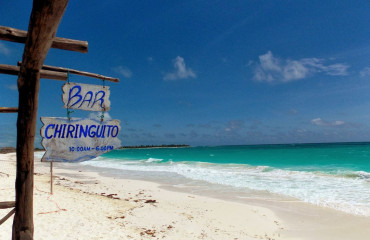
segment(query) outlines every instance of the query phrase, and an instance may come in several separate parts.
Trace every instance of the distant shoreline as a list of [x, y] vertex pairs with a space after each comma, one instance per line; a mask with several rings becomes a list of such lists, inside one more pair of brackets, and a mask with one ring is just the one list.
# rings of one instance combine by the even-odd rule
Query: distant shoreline
[[[122, 146], [116, 149], [137, 149], [156, 148], [184, 148], [191, 147], [190, 145], [182, 144], [171, 144], [167, 145], [148, 145], [130, 146]], [[12, 147], [0, 147], [0, 154], [4, 154], [16, 152], [16, 148]], [[43, 149], [39, 148], [35, 148], [34, 150], [35, 152], [42, 151], [46, 151]]]
[[139, 149], [156, 148], [184, 148], [191, 147], [190, 145], [182, 144], [176, 145], [178, 144], [171, 144], [167, 145], [148, 145], [132, 146], [122, 146], [116, 149]]
[[[315, 142], [309, 143], [311, 142], [303, 143], [280, 143], [258, 144], [249, 144], [227, 145], [217, 145], [217, 147], [232, 146], [245, 146], [254, 147], [277, 146], [284, 146], [284, 145], [288, 147], [300, 147], [300, 146], [304, 147], [332, 145], [370, 145], [370, 141], [361, 141], [357, 142], [323, 142], [313, 143]], [[183, 144], [164, 144], [162, 145], [148, 145], [126, 146], [122, 146], [116, 149], [116, 150], [121, 149], [137, 149], [160, 148], [185, 148], [192, 147], [191, 145]], [[14, 147], [0, 147], [0, 154], [5, 154], [9, 153], [16, 152], [16, 148]], [[45, 151], [45, 149], [37, 147], [33, 150], [36, 151]], [[203, 145], [206, 146], [208, 145]]]

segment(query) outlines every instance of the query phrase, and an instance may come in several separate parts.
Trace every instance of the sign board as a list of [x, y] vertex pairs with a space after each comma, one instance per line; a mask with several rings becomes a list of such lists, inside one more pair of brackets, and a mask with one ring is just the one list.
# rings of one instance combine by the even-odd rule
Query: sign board
[[76, 83], [67, 83], [62, 86], [63, 93], [62, 97], [64, 104], [64, 108], [77, 109], [91, 111], [108, 111], [110, 108], [110, 102], [109, 98], [110, 96], [110, 92], [109, 87], [105, 86], [95, 85]]
[[77, 162], [89, 160], [94, 158], [121, 146], [121, 143], [118, 137], [121, 128], [119, 120], [110, 120], [101, 122], [93, 119], [74, 119], [51, 117], [41, 117], [41, 120], [44, 125], [41, 129], [41, 136], [43, 137], [42, 144], [46, 151], [41, 161], [46, 162]]

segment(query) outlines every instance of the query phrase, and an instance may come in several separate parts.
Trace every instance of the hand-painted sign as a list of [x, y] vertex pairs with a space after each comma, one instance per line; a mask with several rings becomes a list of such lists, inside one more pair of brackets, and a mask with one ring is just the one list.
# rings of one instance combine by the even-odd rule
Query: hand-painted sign
[[67, 83], [63, 85], [63, 94], [62, 98], [64, 103], [64, 108], [77, 109], [91, 111], [108, 111], [110, 108], [110, 103], [109, 98], [110, 94], [109, 87], [105, 86], [75, 83]]
[[77, 162], [89, 160], [95, 158], [100, 155], [121, 146], [121, 143], [118, 137], [121, 128], [119, 120], [99, 121], [91, 119], [74, 119], [50, 117], [41, 117], [41, 120], [44, 125], [41, 129], [41, 136], [43, 137], [42, 144], [46, 151], [41, 161], [48, 162]]

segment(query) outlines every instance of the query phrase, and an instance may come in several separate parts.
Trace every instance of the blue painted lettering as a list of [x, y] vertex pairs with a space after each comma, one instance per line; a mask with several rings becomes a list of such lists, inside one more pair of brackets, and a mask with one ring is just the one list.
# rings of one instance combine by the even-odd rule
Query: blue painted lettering
[[[113, 126], [112, 129], [111, 133], [112, 137], [116, 137], [117, 136], [119, 131], [118, 126]], [[113, 131], [116, 130], [115, 132]]]
[[[94, 101], [91, 107], [92, 108], [93, 108], [96, 102], [100, 101], [100, 107], [103, 108], [104, 108], [103, 103], [104, 103], [104, 99], [103, 99], [105, 95], [105, 92], [103, 91], [98, 91], [95, 95]], [[99, 93], [101, 93], [101, 97], [98, 99], [97, 100]]]
[[101, 138], [103, 130], [104, 130], [104, 125], [98, 125], [97, 128], [96, 132], [96, 136], [97, 138]]
[[73, 131], [75, 131], [75, 126], [73, 125], [68, 125], [67, 133], [66, 138], [68, 138], [70, 134], [71, 138], [73, 138]]
[[87, 106], [88, 108], [90, 104], [93, 97], [93, 93], [92, 91], [88, 91], [85, 95], [83, 100], [79, 106], [77, 107], [79, 108], [86, 102], [88, 102]]
[[[79, 102], [81, 101], [82, 97], [80, 94], [81, 90], [81, 86], [75, 85], [77, 86], [72, 87], [69, 92], [69, 97], [67, 106], [69, 107], [73, 107], [75, 105]], [[73, 96], [72, 93], [74, 89], [77, 89], [76, 93]], [[76, 98], [78, 99], [73, 101], [75, 102], [71, 105], [71, 100], [75, 98]]]
[[118, 136], [119, 131], [119, 127], [115, 125], [93, 124], [94, 125], [85, 124], [87, 125], [71, 124], [48, 124], [45, 128], [42, 133], [46, 139], [57, 138], [99, 138], [113, 137], [114, 138]]
[[80, 127], [80, 131], [79, 138], [81, 138], [82, 133], [86, 139], [87, 135], [89, 127], [87, 124], [84, 130], [82, 124]]
[[79, 124], [76, 124], [76, 127], [75, 134], [74, 138], [77, 138], [77, 136]]
[[65, 132], [67, 124], [64, 124], [62, 125], [63, 127], [62, 137], [60, 138], [65, 138]]
[[[60, 138], [60, 136], [62, 129], [62, 125], [59, 125], [57, 124], [55, 127], [55, 129], [53, 137], [55, 138]], [[60, 127], [58, 130], [58, 126]], [[57, 136], [58, 133], [58, 137]]]
[[48, 139], [52, 138], [52, 135], [48, 136], [48, 133], [47, 135], [49, 127], [52, 127], [52, 130], [55, 126], [55, 124], [49, 124], [45, 129], [45, 138]]
[[111, 128], [114, 126], [111, 125], [107, 125], [108, 128], [107, 137], [110, 137]]
[[90, 136], [91, 138], [95, 137], [96, 133], [97, 132], [93, 132], [91, 131], [93, 127], [96, 128], [96, 125], [91, 125], [88, 131], [89, 138]]

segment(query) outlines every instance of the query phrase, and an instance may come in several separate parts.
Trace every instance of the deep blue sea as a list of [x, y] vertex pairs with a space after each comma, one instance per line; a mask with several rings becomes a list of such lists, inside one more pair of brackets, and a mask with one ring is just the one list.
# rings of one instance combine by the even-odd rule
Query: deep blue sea
[[94, 160], [81, 163], [82, 164], [107, 169], [117, 174], [130, 172], [143, 176], [166, 176], [169, 182], [176, 176], [195, 182], [199, 182], [213, 186], [221, 186], [225, 188], [253, 195], [267, 196], [266, 194], [300, 200], [309, 203], [357, 215], [370, 216], [370, 143], [326, 143], [321, 144], [258, 145], [246, 146], [228, 146], [206, 147], [173, 148], [133, 149], [114, 150]]

